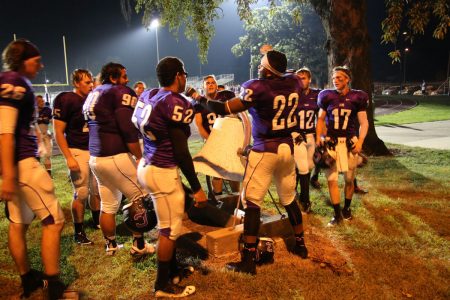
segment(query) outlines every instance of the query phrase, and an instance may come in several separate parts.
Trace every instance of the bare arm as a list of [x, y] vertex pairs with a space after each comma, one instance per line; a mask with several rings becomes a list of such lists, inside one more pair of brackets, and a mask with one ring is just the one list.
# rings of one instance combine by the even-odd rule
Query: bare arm
[[318, 147], [321, 143], [321, 135], [325, 134], [325, 130], [326, 128], [325, 123], [326, 111], [325, 111], [322, 109], [320, 109], [318, 115], [316, 127], [316, 145], [318, 145]]
[[5, 106], [0, 106], [0, 160], [2, 176], [0, 199], [7, 201], [11, 200], [15, 193], [17, 181], [17, 173], [15, 159], [15, 130], [18, 119], [18, 109], [16, 108]]
[[14, 134], [9, 133], [0, 134], [0, 158], [2, 174], [1, 199], [5, 201], [10, 201], [15, 193], [15, 187], [17, 180], [16, 168], [15, 163], [14, 155], [15, 143], [15, 138]]
[[64, 133], [67, 123], [63, 121], [54, 119], [53, 122], [53, 129], [55, 136], [56, 143], [57, 143], [61, 151], [65, 158], [66, 162], [66, 164], [69, 169], [70, 170], [75, 172], [80, 171], [80, 168], [78, 163], [73, 157], [69, 149], [69, 147]]
[[356, 153], [360, 153], [365, 139], [366, 138], [369, 126], [366, 111], [359, 111], [357, 115], [359, 124], [360, 124], [358, 141], [354, 148], [352, 152]]

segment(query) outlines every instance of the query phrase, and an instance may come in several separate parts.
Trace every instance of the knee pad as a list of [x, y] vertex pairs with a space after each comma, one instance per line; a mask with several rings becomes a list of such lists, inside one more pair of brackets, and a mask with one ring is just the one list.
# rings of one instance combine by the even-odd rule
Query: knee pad
[[245, 209], [244, 226], [244, 235], [247, 236], [257, 236], [259, 231], [260, 223], [260, 207], [249, 206]]
[[89, 189], [87, 187], [83, 186], [82, 187], [76, 188], [74, 195], [74, 199], [76, 199], [84, 203], [88, 198], [89, 194]]
[[286, 205], [284, 206], [288, 215], [291, 225], [294, 226], [302, 224], [302, 215], [300, 209], [296, 200], [295, 199], [288, 205]]
[[118, 202], [112, 203], [108, 203], [104, 201], [101, 201], [101, 211], [105, 213], [112, 214], [116, 214], [119, 209], [120, 203]]

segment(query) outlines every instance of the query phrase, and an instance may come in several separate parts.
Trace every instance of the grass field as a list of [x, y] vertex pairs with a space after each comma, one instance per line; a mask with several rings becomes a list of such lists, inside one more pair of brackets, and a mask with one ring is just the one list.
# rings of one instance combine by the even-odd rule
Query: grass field
[[420, 96], [403, 95], [399, 96], [380, 96], [379, 99], [410, 99], [418, 102], [417, 106], [411, 109], [391, 114], [375, 117], [375, 125], [379, 125], [396, 124], [396, 125], [405, 124], [425, 122], [446, 120], [450, 120], [450, 97], [446, 96]]
[[[370, 158], [369, 163], [358, 171], [359, 184], [369, 189], [369, 194], [355, 195], [352, 205], [355, 219], [338, 228], [328, 229], [326, 225], [333, 213], [329, 204], [327, 188], [311, 191], [313, 214], [303, 216], [306, 226], [306, 242], [309, 248], [309, 259], [303, 260], [288, 253], [283, 244], [276, 244], [275, 264], [259, 267], [257, 277], [226, 272], [223, 267], [225, 262], [236, 257], [217, 259], [198, 256], [190, 261], [202, 267], [184, 282], [196, 285], [198, 291], [191, 299], [397, 299], [405, 298], [424, 299], [450, 299], [450, 292], [450, 152], [389, 145], [395, 156]], [[61, 157], [55, 157], [53, 161], [56, 191], [65, 211], [67, 222], [61, 242], [62, 252], [61, 264], [63, 280], [82, 292], [82, 299], [149, 299], [155, 275], [155, 257], [150, 257], [144, 261], [133, 262], [128, 252], [131, 238], [119, 227], [117, 239], [125, 243], [123, 250], [113, 257], [105, 257], [101, 232], [88, 228], [88, 235], [93, 238], [95, 245], [91, 247], [79, 247], [72, 242], [72, 230], [69, 206], [72, 192], [66, 176], [65, 166]], [[0, 215], [0, 299], [12, 299], [20, 293], [20, 281], [7, 249], [7, 222], [2, 208]], [[33, 222], [28, 233], [30, 258], [34, 268], [41, 268], [39, 254], [40, 227], [39, 222]], [[267, 198], [265, 211], [275, 214], [276, 210]], [[198, 149], [202, 143], [196, 142], [190, 145]], [[325, 186], [325, 178], [320, 176], [321, 184]], [[90, 223], [90, 214], [86, 214], [86, 221]], [[40, 294], [36, 293], [33, 298], [40, 299]]]

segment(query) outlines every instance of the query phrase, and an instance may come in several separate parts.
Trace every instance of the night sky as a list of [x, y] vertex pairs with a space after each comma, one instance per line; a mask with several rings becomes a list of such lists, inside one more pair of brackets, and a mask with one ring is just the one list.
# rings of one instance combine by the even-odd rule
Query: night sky
[[[131, 82], [143, 80], [151, 84], [156, 84], [155, 72], [156, 60], [155, 30], [146, 31], [141, 24], [141, 16], [133, 15], [131, 24], [127, 25], [121, 13], [119, 1], [103, 0], [18, 0], [10, 1], [2, 0], [0, 6], [0, 46], [2, 50], [13, 38], [13, 34], [26, 38], [37, 44], [41, 51], [46, 66], [34, 83], [43, 83], [45, 76], [52, 82], [56, 81], [65, 82], [62, 36], [66, 37], [69, 72], [75, 68], [89, 68], [93, 73], [97, 73], [103, 64], [109, 61], [118, 61], [126, 66]], [[216, 35], [212, 42], [208, 57], [208, 63], [201, 65], [197, 56], [196, 41], [187, 41], [181, 31], [178, 40], [165, 28], [158, 28], [159, 48], [160, 58], [169, 55], [178, 56], [184, 61], [189, 74], [194, 76], [210, 74], [234, 73], [237, 82], [242, 82], [248, 79], [248, 54], [237, 59], [231, 52], [230, 47], [238, 42], [238, 37], [244, 34], [242, 23], [237, 16], [234, 1], [228, 1], [223, 5], [224, 17], [216, 22]], [[407, 81], [441, 81], [445, 79], [450, 48], [450, 39], [448, 34], [445, 41], [437, 41], [427, 37], [418, 38], [413, 45], [407, 45], [412, 50], [407, 54]], [[375, 80], [396, 82], [401, 79], [402, 73], [399, 64], [393, 66], [387, 54], [391, 46], [380, 46], [381, 22], [384, 17], [384, 0], [369, 0], [368, 4], [370, 13], [368, 17], [369, 28], [372, 39], [372, 67]]]

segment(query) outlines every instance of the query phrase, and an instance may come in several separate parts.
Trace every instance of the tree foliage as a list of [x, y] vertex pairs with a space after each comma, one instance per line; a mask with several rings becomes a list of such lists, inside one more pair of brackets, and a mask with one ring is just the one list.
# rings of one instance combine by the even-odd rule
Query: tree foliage
[[[158, 18], [163, 26], [168, 25], [169, 30], [176, 36], [178, 36], [180, 28], [184, 28], [184, 34], [189, 40], [197, 39], [199, 51], [199, 58], [206, 63], [207, 54], [211, 40], [215, 33], [213, 22], [223, 16], [220, 6], [223, 0], [140, 0], [135, 0], [135, 9], [137, 13], [143, 12], [142, 24], [148, 29], [153, 18]], [[125, 16], [130, 14], [123, 7], [127, 7], [131, 0], [121, 0], [122, 4], [122, 10]]]
[[[382, 35], [382, 42], [394, 45], [395, 49], [388, 54], [394, 62], [399, 62], [401, 57], [401, 52], [397, 46], [401, 36], [412, 43], [415, 37], [425, 34], [427, 27], [433, 25], [433, 37], [437, 39], [444, 39], [447, 34], [450, 23], [450, 16], [449, 11], [450, 5], [448, 0], [386, 0], [386, 5], [387, 17], [383, 20], [382, 25], [383, 34]], [[406, 35], [402, 34], [406, 31]]]
[[309, 66], [316, 78], [320, 78], [322, 84], [327, 78], [327, 66], [326, 53], [324, 48], [325, 40], [325, 33], [319, 18], [314, 12], [311, 6], [307, 4], [296, 5], [291, 3], [286, 2], [279, 6], [267, 7], [263, 7], [255, 9], [250, 16], [246, 16], [244, 27], [246, 34], [239, 38], [239, 43], [232, 47], [232, 51], [236, 56], [240, 56], [250, 50], [252, 67], [256, 67], [260, 59], [260, 47], [265, 44], [270, 44], [276, 49], [285, 53], [288, 60], [288, 66], [292, 68], [297, 68], [301, 66]]

